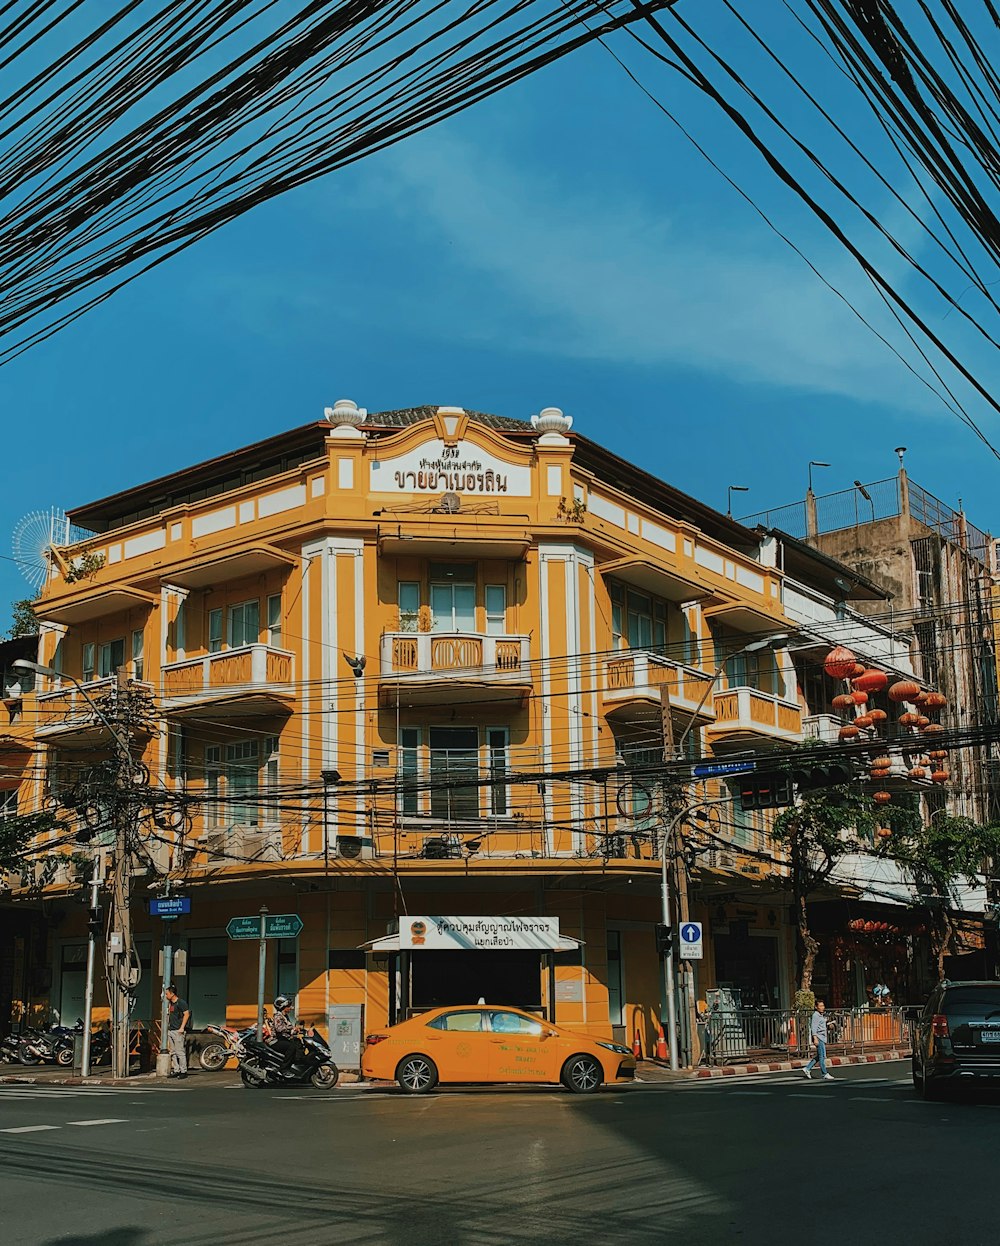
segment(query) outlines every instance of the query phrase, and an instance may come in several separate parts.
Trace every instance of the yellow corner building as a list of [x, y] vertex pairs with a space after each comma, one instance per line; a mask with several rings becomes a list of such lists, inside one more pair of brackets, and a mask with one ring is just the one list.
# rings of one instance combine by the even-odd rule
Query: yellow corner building
[[[659, 919], [664, 796], [656, 768], [679, 747], [689, 756], [790, 745], [802, 737], [802, 707], [792, 666], [780, 650], [753, 664], [739, 656], [751, 640], [785, 632], [780, 570], [760, 563], [752, 533], [580, 435], [561, 411], [548, 408], [528, 422], [442, 406], [370, 414], [340, 399], [324, 419], [69, 512], [72, 523], [94, 535], [52, 552], [50, 574], [35, 608], [41, 625], [37, 661], [61, 673], [17, 694], [1, 760], [7, 797], [23, 813], [62, 806], [65, 826], [80, 822], [82, 845], [55, 831], [12, 885], [7, 904], [45, 920], [44, 949], [21, 948], [25, 960], [48, 966], [12, 993], [21, 1012], [47, 1004], [71, 1023], [82, 1011], [87, 913], [73, 898], [110, 841], [97, 813], [59, 803], [109, 753], [108, 731], [87, 702], [106, 694], [121, 669], [149, 694], [149, 714], [130, 725], [130, 744], [150, 776], [138, 800], [131, 906], [140, 969], [132, 1015], [156, 1023], [165, 924], [147, 910], [167, 879], [191, 910], [170, 926], [179, 980], [198, 1025], [247, 1022], [256, 1014], [257, 942], [226, 937], [230, 918], [268, 912], [301, 917], [299, 938], [270, 940], [265, 991], [295, 993], [301, 1017], [366, 1031], [434, 1006], [483, 1000], [531, 1009], [571, 1029], [652, 1047], [664, 1005], [653, 927]], [[714, 983], [708, 961], [692, 990]]]

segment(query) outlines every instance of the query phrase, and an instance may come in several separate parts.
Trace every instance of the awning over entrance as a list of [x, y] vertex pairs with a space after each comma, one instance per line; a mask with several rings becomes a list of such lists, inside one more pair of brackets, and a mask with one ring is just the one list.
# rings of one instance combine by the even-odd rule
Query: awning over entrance
[[373, 952], [386, 953], [420, 950], [459, 951], [495, 951], [573, 952], [581, 946], [581, 941], [560, 933], [558, 917], [526, 916], [453, 916], [408, 914], [398, 919], [398, 930], [361, 946]]

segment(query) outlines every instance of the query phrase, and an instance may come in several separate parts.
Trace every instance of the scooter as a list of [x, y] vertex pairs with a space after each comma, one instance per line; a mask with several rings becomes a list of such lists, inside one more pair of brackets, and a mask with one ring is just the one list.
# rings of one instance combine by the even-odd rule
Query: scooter
[[320, 1034], [314, 1029], [303, 1034], [304, 1058], [286, 1068], [284, 1064], [284, 1053], [252, 1037], [243, 1041], [244, 1054], [240, 1057], [239, 1070], [243, 1084], [248, 1088], [260, 1088], [277, 1085], [303, 1085], [307, 1083], [319, 1088], [332, 1088], [339, 1081], [339, 1070], [332, 1058], [329, 1047]]

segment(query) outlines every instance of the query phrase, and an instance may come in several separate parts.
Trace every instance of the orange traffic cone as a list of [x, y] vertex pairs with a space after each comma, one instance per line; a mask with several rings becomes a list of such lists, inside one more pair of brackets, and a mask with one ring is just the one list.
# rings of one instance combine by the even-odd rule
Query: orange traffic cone
[[668, 1059], [668, 1050], [663, 1027], [661, 1023], [658, 1030], [658, 1034], [656, 1046], [656, 1055], [658, 1060], [664, 1061]]
[[642, 1049], [638, 1029], [636, 1029], [632, 1049], [633, 1055], [637, 1060], [642, 1058]]

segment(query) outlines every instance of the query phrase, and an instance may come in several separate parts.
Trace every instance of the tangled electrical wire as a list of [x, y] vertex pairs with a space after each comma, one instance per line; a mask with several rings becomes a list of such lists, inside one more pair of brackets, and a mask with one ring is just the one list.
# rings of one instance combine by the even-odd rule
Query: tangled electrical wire
[[141, 274], [258, 204], [388, 146], [470, 106], [589, 42], [664, 7], [670, 0], [478, 0], [464, 5], [447, 0], [405, 0], [388, 6], [371, 0], [301, 0], [293, 6], [273, 0], [120, 0], [90, 29], [83, 0], [0, 3], [0, 311], [0, 364], [52, 334]]

